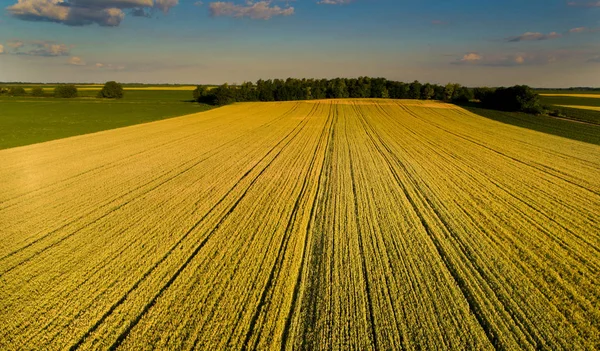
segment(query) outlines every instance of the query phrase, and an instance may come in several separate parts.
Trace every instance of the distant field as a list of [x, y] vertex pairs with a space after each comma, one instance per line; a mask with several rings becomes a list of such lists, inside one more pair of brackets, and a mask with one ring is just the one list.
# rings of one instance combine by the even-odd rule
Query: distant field
[[[0, 349], [213, 350], [381, 350], [404, 349], [455, 350], [593, 350], [600, 346], [600, 217], [600, 146], [481, 117], [456, 106], [432, 102], [381, 100], [318, 101], [237, 104], [193, 115], [0, 151], [0, 321]], [[553, 122], [590, 127], [569, 121], [533, 119], [538, 123]]]
[[585, 97], [575, 96], [542, 96], [541, 99], [542, 103], [546, 104], [557, 105], [568, 105], [587, 106], [591, 106], [600, 107], [600, 99], [598, 98]]
[[580, 109], [596, 111], [600, 111], [600, 106], [587, 106], [569, 105], [557, 105], [561, 107]]
[[[196, 89], [196, 86], [192, 86], [170, 87], [139, 87], [123, 86], [124, 90], [129, 91], [129, 90], [146, 91], [186, 91], [190, 92]], [[82, 91], [90, 90], [94, 90], [99, 91], [103, 86], [97, 87], [90, 87], [86, 86], [77, 88]]]
[[[560, 108], [561, 112], [569, 115], [575, 121], [560, 119], [542, 115], [538, 116], [524, 113], [499, 111], [474, 107], [464, 107], [469, 111], [475, 114], [503, 123], [553, 135], [593, 144], [600, 145], [600, 117], [598, 112], [576, 109]], [[594, 125], [590, 125], [582, 123], [578, 123], [578, 121], [590, 123], [594, 123]]]
[[42, 98], [26, 97], [12, 97], [0, 96], [0, 149], [31, 144], [77, 135], [89, 133], [199, 112], [209, 109], [210, 106], [189, 102], [192, 93], [188, 91], [166, 90], [154, 90], [136, 91], [126, 91], [124, 100], [117, 100], [95, 99], [97, 91], [80, 91], [80, 97], [75, 99], [61, 99], [49, 97]]
[[553, 109], [559, 110], [561, 114], [569, 118], [589, 123], [592, 123], [600, 125], [600, 99], [591, 97], [588, 95], [584, 97], [581, 97], [582, 93], [577, 95], [567, 96], [542, 96], [540, 101], [544, 104], [553, 106]]
[[564, 93], [555, 93], [551, 94], [547, 93], [542, 93], [541, 96], [554, 97], [569, 97], [590, 98], [600, 98], [600, 93], [580, 93], [576, 94]]

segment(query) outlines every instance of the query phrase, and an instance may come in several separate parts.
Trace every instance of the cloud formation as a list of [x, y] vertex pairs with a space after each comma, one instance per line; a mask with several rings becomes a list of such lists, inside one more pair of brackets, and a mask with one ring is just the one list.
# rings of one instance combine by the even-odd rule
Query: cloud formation
[[23, 46], [24, 46], [24, 42], [17, 40], [9, 40], [6, 45], [10, 48], [15, 49], [17, 49]]
[[354, 0], [322, 0], [317, 2], [318, 4], [337, 5], [347, 4], [353, 1]]
[[507, 38], [504, 40], [510, 42], [533, 41], [548, 40], [562, 37], [562, 34], [556, 32], [552, 32], [548, 34], [545, 34], [537, 32], [527, 32], [523, 34], [518, 36], [516, 36]]
[[170, 9], [178, 4], [178, 0], [20, 0], [15, 4], [6, 8], [6, 9], [13, 17], [29, 21], [42, 21], [59, 23], [71, 26], [79, 26], [95, 24], [102, 26], [118, 26], [126, 16], [124, 10], [132, 10], [132, 16], [146, 14], [146, 11], [157, 10], [167, 13]]
[[282, 8], [276, 5], [271, 5], [271, 0], [264, 0], [255, 2], [248, 1], [243, 5], [230, 2], [225, 2], [219, 1], [210, 3], [209, 8], [211, 16], [216, 17], [225, 16], [237, 18], [248, 17], [252, 19], [258, 19], [267, 20], [275, 16], [289, 16], [294, 14], [294, 7], [288, 7]]
[[581, 7], [586, 7], [590, 8], [595, 7], [600, 7], [600, 1], [588, 2], [580, 2], [572, 1], [567, 3], [568, 6]]
[[82, 66], [86, 65], [85, 61], [79, 57], [77, 56], [73, 56], [69, 58], [68, 63], [70, 65]]
[[25, 42], [19, 41], [10, 41], [7, 45], [12, 49], [10, 53], [18, 55], [37, 56], [51, 57], [60, 56], [70, 56], [70, 51], [73, 47], [72, 45], [68, 45], [51, 41], [45, 41], [37, 40], [35, 41], [29, 41]]
[[537, 65], [545, 65], [557, 61], [557, 58], [568, 58], [573, 53], [565, 52], [529, 52], [527, 53], [516, 53], [510, 54], [496, 53], [488, 54], [484, 56], [476, 53], [467, 53], [461, 58], [451, 63], [458, 65], [489, 66], [487, 67], [509, 67]]
[[473, 53], [469, 53], [465, 54], [461, 60], [463, 62], [476, 62], [481, 61], [483, 57], [481, 55], [471, 52]]

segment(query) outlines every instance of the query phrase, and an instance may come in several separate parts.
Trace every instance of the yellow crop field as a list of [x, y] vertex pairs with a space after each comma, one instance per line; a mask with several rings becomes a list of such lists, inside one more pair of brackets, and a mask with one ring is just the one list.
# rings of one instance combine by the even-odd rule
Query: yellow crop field
[[572, 105], [556, 105], [558, 106], [570, 108], [583, 109], [585, 110], [600, 111], [600, 106], [590, 106]]
[[0, 349], [79, 350], [222, 350], [229, 349], [383, 350], [406, 349], [471, 350], [600, 349], [600, 147], [489, 120], [447, 103], [396, 100], [325, 100], [321, 101], [236, 104], [192, 115], [0, 151]]
[[540, 96], [553, 97], [570, 97], [589, 98], [600, 98], [600, 94], [570, 94], [566, 93], [562, 94], [556, 94], [542, 93], [544, 94], [539, 94]]

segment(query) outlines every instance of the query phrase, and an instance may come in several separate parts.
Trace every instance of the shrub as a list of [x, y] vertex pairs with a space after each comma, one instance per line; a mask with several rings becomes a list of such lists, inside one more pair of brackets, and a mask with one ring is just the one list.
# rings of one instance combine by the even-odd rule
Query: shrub
[[124, 94], [124, 91], [122, 85], [114, 81], [110, 81], [104, 84], [104, 86], [97, 96], [100, 98], [106, 98], [119, 99], [123, 98]]
[[26, 92], [24, 88], [22, 87], [17, 86], [13, 87], [10, 87], [9, 90], [9, 95], [14, 96], [21, 96], [26, 95]]
[[44, 96], [44, 92], [43, 88], [39, 87], [34, 87], [33, 89], [32, 87], [31, 95], [35, 97], [40, 97]]
[[55, 88], [54, 91], [54, 96], [58, 98], [74, 98], [78, 96], [77, 87], [76, 89], [75, 85], [69, 84], [63, 84], [65, 85], [60, 85]]

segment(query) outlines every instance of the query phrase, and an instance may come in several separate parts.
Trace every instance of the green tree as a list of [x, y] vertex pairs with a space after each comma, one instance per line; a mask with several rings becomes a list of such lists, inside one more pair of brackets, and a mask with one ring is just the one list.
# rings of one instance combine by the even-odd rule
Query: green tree
[[44, 91], [42, 87], [34, 87], [33, 89], [32, 87], [31, 95], [35, 97], [40, 97], [44, 96]]
[[430, 84], [428, 83], [424, 85], [423, 86], [421, 90], [421, 99], [428, 100], [432, 99], [435, 93], [434, 87]]
[[376, 78], [371, 80], [371, 93], [370, 97], [373, 98], [384, 98], [384, 94], [389, 96], [389, 92], [387, 90], [386, 84], [386, 80], [383, 78]]
[[74, 98], [78, 96], [78, 92], [76, 86], [71, 84], [64, 84], [57, 86], [54, 90], [54, 96], [58, 98]]
[[409, 94], [408, 98], [411, 99], [420, 99], [421, 97], [421, 83], [419, 83], [416, 79], [414, 82], [410, 84], [409, 89]]
[[460, 87], [454, 91], [453, 102], [458, 103], [464, 103], [468, 102], [474, 98], [473, 92], [474, 91], [466, 87]]
[[327, 98], [333, 98], [337, 99], [344, 98], [348, 98], [349, 96], [348, 90], [346, 84], [344, 80], [339, 78], [335, 78], [337, 79], [334, 79], [329, 82], [329, 86], [327, 90]]
[[214, 104], [214, 97], [210, 92], [208, 88], [204, 86], [197, 86], [195, 90], [193, 92], [193, 96], [194, 100], [200, 103], [210, 104]]
[[8, 94], [12, 96], [21, 96], [26, 95], [26, 92], [24, 88], [19, 86], [12, 86], [14, 87], [10, 87], [9, 90]]
[[449, 83], [445, 86], [443, 94], [443, 100], [447, 102], [453, 101], [452, 100], [454, 95], [455, 89], [455, 84]]
[[226, 83], [214, 89], [210, 92], [214, 97], [214, 104], [220, 106], [231, 104], [236, 102], [235, 95], [235, 88], [231, 87]]
[[124, 90], [121, 84], [118, 83], [114, 81], [108, 81], [110, 82], [106, 82], [104, 86], [97, 96], [100, 98], [121, 99], [124, 95]]

